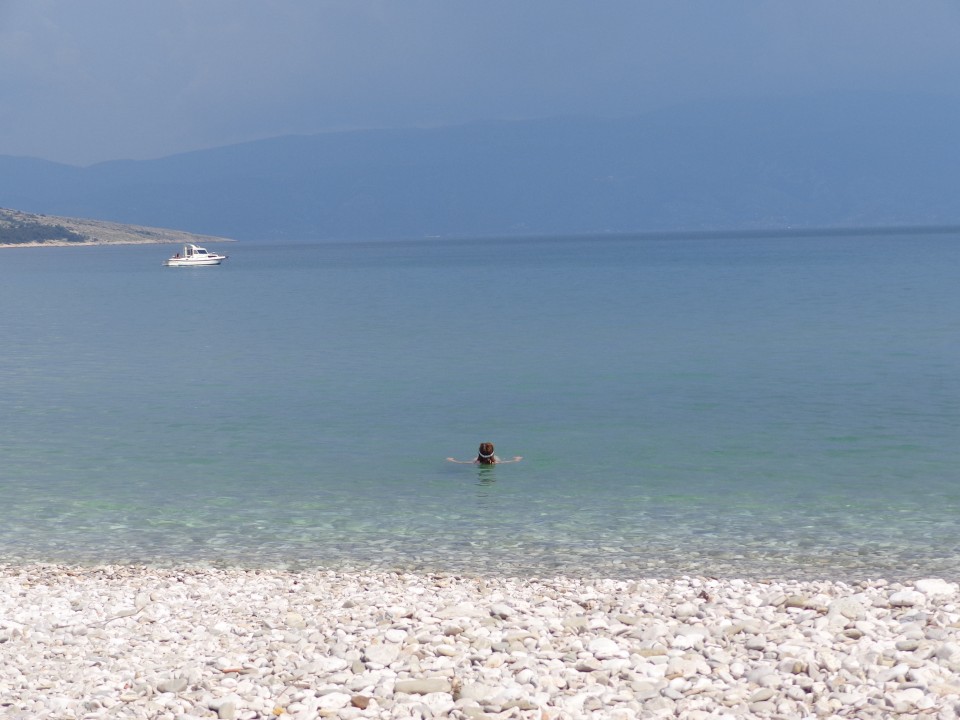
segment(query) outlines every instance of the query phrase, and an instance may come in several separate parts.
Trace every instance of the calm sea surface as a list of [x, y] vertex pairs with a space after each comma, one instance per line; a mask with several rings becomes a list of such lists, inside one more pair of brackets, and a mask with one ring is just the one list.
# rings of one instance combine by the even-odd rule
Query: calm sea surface
[[[950, 235], [795, 238], [594, 238], [211, 246], [231, 256], [221, 268], [161, 268], [173, 246], [0, 249], [0, 560], [400, 569], [511, 574], [617, 576], [695, 573], [757, 577], [960, 577], [960, 240]], [[444, 462], [448, 455], [468, 460], [489, 439], [501, 457], [525, 456], [521, 463], [482, 468]]]

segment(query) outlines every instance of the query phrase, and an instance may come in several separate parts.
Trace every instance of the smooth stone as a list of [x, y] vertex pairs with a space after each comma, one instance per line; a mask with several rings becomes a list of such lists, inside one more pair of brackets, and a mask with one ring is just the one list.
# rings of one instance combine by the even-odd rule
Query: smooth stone
[[285, 622], [288, 627], [296, 629], [302, 629], [306, 627], [306, 621], [300, 613], [294, 612], [289, 612], [285, 617]]
[[588, 621], [586, 617], [578, 615], [579, 616], [571, 616], [565, 617], [562, 621], [562, 625], [566, 630], [576, 632], [586, 629], [588, 624]]
[[960, 644], [952, 642], [945, 642], [934, 652], [934, 656], [939, 659], [949, 662], [956, 658], [960, 652]]
[[667, 666], [666, 677], [676, 677], [689, 678], [701, 674], [708, 674], [710, 671], [710, 667], [702, 657], [698, 655], [671, 657]]
[[909, 706], [916, 706], [924, 697], [924, 691], [919, 688], [909, 688], [904, 690], [896, 691], [891, 694], [891, 699], [895, 705], [898, 703], [903, 703]]
[[478, 682], [472, 683], [465, 683], [460, 689], [458, 696], [463, 699], [473, 700], [481, 704], [493, 697], [500, 691], [498, 688]]
[[601, 637], [592, 639], [587, 646], [587, 650], [595, 657], [601, 660], [616, 657], [624, 656], [625, 654], [618, 643], [610, 639]]
[[315, 700], [318, 708], [323, 709], [339, 709], [348, 706], [351, 702], [353, 697], [349, 694], [341, 692], [333, 692], [321, 696]]
[[448, 680], [441, 678], [425, 678], [423, 679], [397, 680], [394, 685], [394, 691], [409, 694], [418, 694], [423, 695], [431, 693], [447, 693], [451, 692], [452, 686]]
[[925, 604], [926, 598], [924, 594], [914, 590], [902, 590], [892, 593], [888, 599], [888, 601], [891, 607], [910, 607]]
[[702, 643], [702, 637], [698, 638], [693, 636], [678, 634], [670, 641], [670, 648], [679, 649], [683, 650], [692, 648], [701, 643]]
[[400, 655], [400, 647], [395, 644], [378, 644], [369, 646], [363, 650], [363, 661], [372, 663], [386, 667], [397, 660]]
[[461, 713], [471, 720], [491, 720], [491, 716], [486, 713], [481, 707], [475, 706], [467, 706], [460, 710]]
[[913, 651], [918, 649], [920, 645], [919, 641], [915, 639], [910, 639], [906, 640], [902, 640], [895, 643], [896, 649], [902, 651]]
[[165, 679], [156, 685], [157, 691], [161, 693], [177, 693], [181, 692], [187, 688], [188, 682], [186, 678]]
[[594, 657], [588, 657], [578, 660], [574, 667], [578, 671], [586, 673], [599, 670], [602, 666], [599, 660]]
[[237, 716], [237, 704], [232, 701], [226, 701], [219, 706], [216, 710], [219, 720], [234, 720]]
[[776, 706], [774, 703], [767, 701], [761, 701], [763, 702], [749, 703], [747, 708], [750, 712], [759, 717], [773, 717], [776, 713]]
[[508, 605], [501, 603], [490, 605], [490, 615], [497, 618], [506, 619], [515, 614], [515, 610]]
[[478, 618], [486, 616], [490, 614], [475, 606], [473, 603], [466, 602], [458, 604], [446, 606], [438, 610], [434, 614], [435, 617], [443, 619]]
[[759, 666], [747, 672], [746, 676], [748, 681], [757, 685], [764, 685], [767, 678], [777, 675], [773, 667], [765, 666]]
[[674, 610], [674, 616], [678, 619], [686, 619], [697, 616], [698, 610], [697, 606], [692, 603], [686, 602], [687, 603], [682, 603], [676, 606]]
[[776, 691], [770, 688], [762, 688], [749, 697], [748, 703], [752, 704], [766, 701], [776, 696]]
[[835, 600], [828, 605], [828, 616], [841, 616], [848, 619], [855, 620], [860, 620], [866, 617], [867, 611], [862, 603], [852, 598], [844, 597]]
[[960, 587], [957, 583], [949, 582], [939, 578], [928, 578], [917, 580], [914, 584], [915, 589], [928, 597], [951, 596], [956, 594], [960, 591]]
[[429, 708], [435, 717], [447, 717], [454, 708], [455, 704], [451, 696], [446, 692], [435, 692], [421, 695], [421, 700], [422, 704]]

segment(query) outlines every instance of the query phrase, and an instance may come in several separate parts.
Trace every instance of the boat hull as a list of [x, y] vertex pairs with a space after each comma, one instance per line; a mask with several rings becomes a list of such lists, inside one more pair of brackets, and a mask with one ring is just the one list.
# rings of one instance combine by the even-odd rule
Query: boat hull
[[165, 261], [164, 265], [168, 267], [197, 267], [219, 265], [221, 264], [223, 258], [186, 259], [184, 258], [172, 258]]

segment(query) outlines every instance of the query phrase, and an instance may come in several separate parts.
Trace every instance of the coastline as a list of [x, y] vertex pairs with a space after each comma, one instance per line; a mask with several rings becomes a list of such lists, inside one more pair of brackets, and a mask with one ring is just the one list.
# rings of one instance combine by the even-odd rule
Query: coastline
[[129, 240], [125, 241], [112, 241], [108, 242], [102, 241], [77, 242], [59, 241], [30, 242], [22, 243], [0, 243], [0, 249], [15, 248], [60, 247], [92, 247], [90, 246], [149, 244], [177, 244], [178, 241], [168, 240]]
[[[0, 238], [9, 232], [13, 235], [27, 238], [47, 234], [54, 230], [54, 236], [64, 239], [46, 239], [12, 243], [0, 243], [0, 248], [27, 247], [57, 247], [142, 244], [212, 243], [233, 242], [231, 239], [170, 229], [80, 218], [53, 216], [0, 208]], [[73, 241], [65, 239], [73, 235]]]
[[895, 584], [887, 581], [752, 581], [684, 576], [670, 579], [584, 580], [573, 578], [528, 579], [362, 571], [303, 571], [220, 569], [0, 564], [0, 704], [6, 717], [234, 718], [395, 717], [511, 718], [798, 717], [844, 714], [880, 718], [896, 713], [955, 718], [960, 696], [960, 586], [935, 578]]
[[17, 248], [60, 247], [80, 247], [126, 245], [175, 245], [190, 242], [197, 244], [205, 242], [214, 243], [236, 242], [236, 240], [223, 238], [196, 238], [192, 240], [176, 239], [136, 239], [103, 241], [95, 240], [80, 242], [58, 241], [29, 242], [21, 243], [0, 243], [0, 249]]

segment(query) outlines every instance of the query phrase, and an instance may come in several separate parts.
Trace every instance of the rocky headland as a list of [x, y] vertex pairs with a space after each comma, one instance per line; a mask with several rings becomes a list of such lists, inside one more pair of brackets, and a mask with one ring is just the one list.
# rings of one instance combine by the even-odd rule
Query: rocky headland
[[22, 211], [0, 208], [0, 248], [17, 247], [102, 245], [109, 244], [169, 244], [192, 243], [197, 244], [231, 242], [228, 238], [200, 235], [182, 231], [93, 220], [27, 213]]

